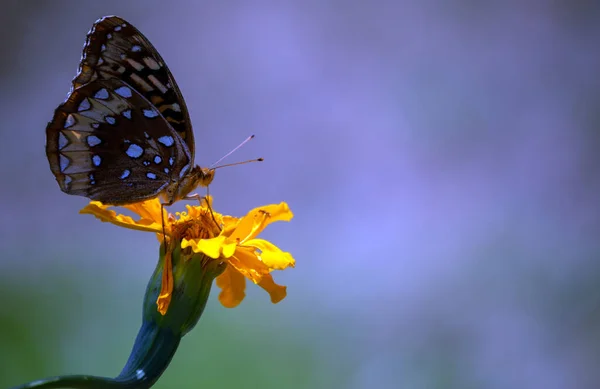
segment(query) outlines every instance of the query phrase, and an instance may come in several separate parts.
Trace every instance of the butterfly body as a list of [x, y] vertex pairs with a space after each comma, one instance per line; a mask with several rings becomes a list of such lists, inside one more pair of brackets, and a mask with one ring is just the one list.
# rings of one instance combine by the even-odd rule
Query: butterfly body
[[214, 169], [204, 168], [196, 165], [180, 180], [173, 180], [165, 189], [161, 196], [166, 205], [171, 205], [175, 202], [187, 198], [192, 191], [199, 186], [207, 187], [212, 181], [214, 177]]
[[73, 80], [71, 90], [66, 101], [57, 108], [46, 129], [46, 152], [51, 169], [62, 191], [69, 194], [82, 196], [108, 204], [122, 205], [159, 197], [167, 204], [185, 198], [198, 186], [208, 186], [214, 177], [214, 170], [194, 166], [194, 137], [186, 105], [174, 79], [164, 61], [149, 41], [133, 26], [119, 17], [109, 16], [97, 21], [88, 34], [77, 76]]

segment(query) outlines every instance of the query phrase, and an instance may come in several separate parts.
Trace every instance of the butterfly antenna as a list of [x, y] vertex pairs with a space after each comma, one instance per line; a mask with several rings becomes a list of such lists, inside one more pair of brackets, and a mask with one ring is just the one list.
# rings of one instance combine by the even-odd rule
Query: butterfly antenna
[[229, 156], [240, 148], [255, 137], [255, 135], [251, 135], [242, 142], [232, 150], [228, 153], [222, 157], [217, 161], [211, 165], [211, 168], [215, 167], [218, 164], [223, 160]]
[[233, 166], [240, 165], [253, 162], [261, 162], [265, 160], [262, 158], [258, 158], [254, 159], [244, 161], [228, 164], [217, 166], [211, 169], [215, 170], [221, 168]]

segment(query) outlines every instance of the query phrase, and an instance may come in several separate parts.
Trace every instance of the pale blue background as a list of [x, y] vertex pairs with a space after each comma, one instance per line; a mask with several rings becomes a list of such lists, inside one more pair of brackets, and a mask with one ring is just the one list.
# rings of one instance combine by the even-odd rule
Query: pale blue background
[[216, 300], [217, 288], [198, 327], [187, 337], [157, 388], [461, 388], [593, 389], [600, 387], [600, 164], [600, 54], [600, 11], [594, 2], [552, 1], [383, 1], [131, 2], [4, 2], [0, 7], [0, 185], [0, 388], [55, 374], [82, 373], [115, 376], [124, 365], [140, 322], [141, 298], [157, 257], [158, 243], [152, 234], [120, 229], [77, 214], [87, 200], [62, 194], [49, 169], [44, 152], [46, 123], [65, 96], [76, 71], [86, 33], [97, 18], [113, 13], [124, 17], [146, 34], [167, 61], [186, 99], [195, 129], [198, 164], [208, 166], [253, 132], [258, 137], [229, 160], [233, 161], [263, 156], [266, 162], [218, 171], [211, 189], [217, 210], [238, 216], [254, 206], [286, 200], [296, 215], [294, 222], [270, 227], [264, 235], [296, 256], [297, 268], [275, 276], [277, 281], [288, 286], [288, 298], [274, 306], [259, 288], [249, 285], [247, 299], [238, 309], [226, 310]]

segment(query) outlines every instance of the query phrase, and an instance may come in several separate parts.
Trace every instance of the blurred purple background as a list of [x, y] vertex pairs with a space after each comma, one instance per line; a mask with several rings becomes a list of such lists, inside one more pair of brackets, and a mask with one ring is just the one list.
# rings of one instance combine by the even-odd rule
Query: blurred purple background
[[[123, 363], [137, 329], [143, 290], [156, 261], [158, 244], [154, 235], [116, 228], [77, 213], [88, 201], [61, 193], [45, 158], [45, 126], [68, 91], [76, 70], [87, 31], [98, 17], [117, 13], [143, 32], [165, 58], [185, 97], [196, 133], [196, 163], [207, 167], [252, 133], [257, 138], [230, 158], [231, 162], [262, 156], [266, 162], [219, 170], [210, 189], [218, 211], [239, 216], [257, 205], [287, 200], [296, 216], [291, 223], [271, 226], [264, 235], [295, 256], [297, 267], [274, 277], [288, 288], [288, 298], [274, 307], [260, 289], [249, 284], [247, 299], [235, 311], [220, 307], [214, 295], [204, 316], [214, 317], [191, 335], [198, 343], [222, 322], [238, 322], [240, 335], [256, 331], [303, 344], [315, 364], [301, 368], [307, 382], [276, 380], [282, 387], [341, 388], [600, 388], [600, 239], [600, 110], [600, 8], [596, 2], [438, 1], [177, 2], [6, 2], [1, 5], [0, 117], [0, 215], [1, 282], [15, 295], [31, 291], [40, 305], [72, 306], [70, 326], [55, 350], [38, 349], [40, 360], [54, 360], [52, 373], [116, 374]], [[40, 322], [58, 320], [51, 308], [23, 325], [43, 339]], [[60, 293], [65, 277], [75, 282], [74, 294]], [[6, 385], [39, 377], [13, 374]], [[187, 380], [197, 380], [193, 361], [188, 361]], [[248, 359], [270, 348], [244, 351]], [[184, 349], [187, 361], [201, 351]], [[93, 349], [97, 359], [81, 357]], [[18, 313], [6, 310], [0, 320]], [[19, 308], [36, 312], [36, 305]], [[10, 360], [7, 348], [0, 359]], [[162, 379], [156, 387], [170, 387]]]

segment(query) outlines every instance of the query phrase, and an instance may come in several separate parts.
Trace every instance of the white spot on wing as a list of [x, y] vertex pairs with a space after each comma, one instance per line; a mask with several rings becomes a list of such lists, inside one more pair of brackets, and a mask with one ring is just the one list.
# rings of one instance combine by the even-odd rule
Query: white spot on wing
[[121, 30], [122, 28], [122, 26], [118, 25], [120, 26], [116, 26], [114, 29], [115, 32], [117, 32]]
[[100, 123], [96, 122], [92, 123], [91, 122], [91, 127], [95, 129], [98, 129], [100, 125]]
[[100, 166], [102, 160], [100, 156], [98, 155], [94, 155], [92, 158], [93, 165], [97, 167]]
[[68, 128], [76, 124], [76, 121], [72, 114], [69, 114], [67, 117], [66, 122], [65, 120], [64, 128]]
[[155, 86], [160, 90], [163, 94], [167, 92], [167, 87], [162, 84], [154, 75], [149, 75], [148, 78], [152, 83]]
[[173, 166], [174, 162], [174, 157], [170, 157], [169, 160], [169, 165], [172, 166]]
[[106, 50], [106, 46], [107, 45], [103, 44], [101, 46], [101, 52], [104, 52]]
[[156, 179], [156, 174], [149, 172], [145, 175], [150, 179], [154, 179], [152, 180]]
[[166, 168], [165, 166], [164, 170], [165, 174], [168, 174], [169, 172], [169, 168]]
[[132, 96], [132, 92], [130, 88], [126, 86], [122, 86], [114, 90], [114, 92], [121, 96], [125, 98], [129, 98]]
[[67, 146], [69, 142], [65, 135], [61, 132], [59, 132], [58, 145], [58, 149], [60, 150]]
[[95, 178], [93, 173], [91, 173], [89, 174], [90, 184], [93, 185], [97, 182], [95, 182]]
[[120, 177], [120, 179], [125, 179], [125, 178], [129, 177], [129, 176], [131, 172], [129, 169], [125, 169]]
[[160, 156], [156, 155], [154, 158], [154, 162], [157, 164], [160, 164], [162, 162], [162, 158]]
[[90, 147], [93, 147], [101, 143], [102, 143], [101, 139], [94, 135], [89, 135], [87, 138], [87, 142]]
[[95, 93], [94, 98], [99, 99], [108, 99], [109, 95], [109, 94], [106, 88], [103, 88], [101, 89]]
[[66, 157], [64, 155], [60, 154], [59, 161], [60, 167], [60, 171], [63, 172], [67, 169], [70, 163], [70, 160]]
[[157, 70], [160, 69], [161, 66], [160, 65], [157, 61], [150, 57], [145, 57], [144, 56], [143, 61], [149, 68], [153, 70]]
[[158, 142], [159, 142], [165, 146], [168, 147], [172, 146], [174, 144], [174, 140], [172, 136], [168, 135], [166, 135], [158, 138]]
[[154, 118], [158, 116], [159, 116], [159, 114], [156, 110], [150, 109], [144, 109], [143, 112], [144, 116], [148, 118]]
[[140, 71], [141, 71], [145, 68], [144, 65], [132, 59], [128, 58], [127, 57], [126, 61], [139, 72]]
[[78, 110], [79, 112], [89, 110], [91, 107], [90, 103], [88, 99], [89, 98], [84, 98], [80, 104], [78, 108]]
[[124, 111], [123, 110], [122, 115], [128, 119], [131, 119], [131, 110], [129, 109]]
[[141, 50], [141, 46], [137, 45], [133, 45], [131, 49], [132, 52], [140, 52]]
[[139, 145], [135, 144], [130, 144], [126, 152], [127, 155], [132, 158], [138, 158], [143, 154], [143, 150]]
[[142, 380], [146, 375], [144, 371], [141, 369], [137, 369], [135, 373], [136, 373], [136, 378], [137, 376], [138, 380]]
[[154, 88], [144, 80], [137, 74], [133, 73], [131, 76], [132, 81], [136, 83], [140, 88], [136, 88], [136, 89], [140, 89], [141, 87], [141, 90], [146, 92], [154, 90]]
[[146, 160], [144, 161], [143, 162], [144, 167], [145, 166], [149, 166], [150, 165], [150, 161]]
[[181, 112], [181, 108], [179, 104], [178, 103], [174, 103], [171, 105], [171, 109], [176, 112]]
[[116, 123], [116, 119], [114, 117], [110, 116], [106, 116], [105, 119], [106, 122], [112, 125], [114, 125]]

